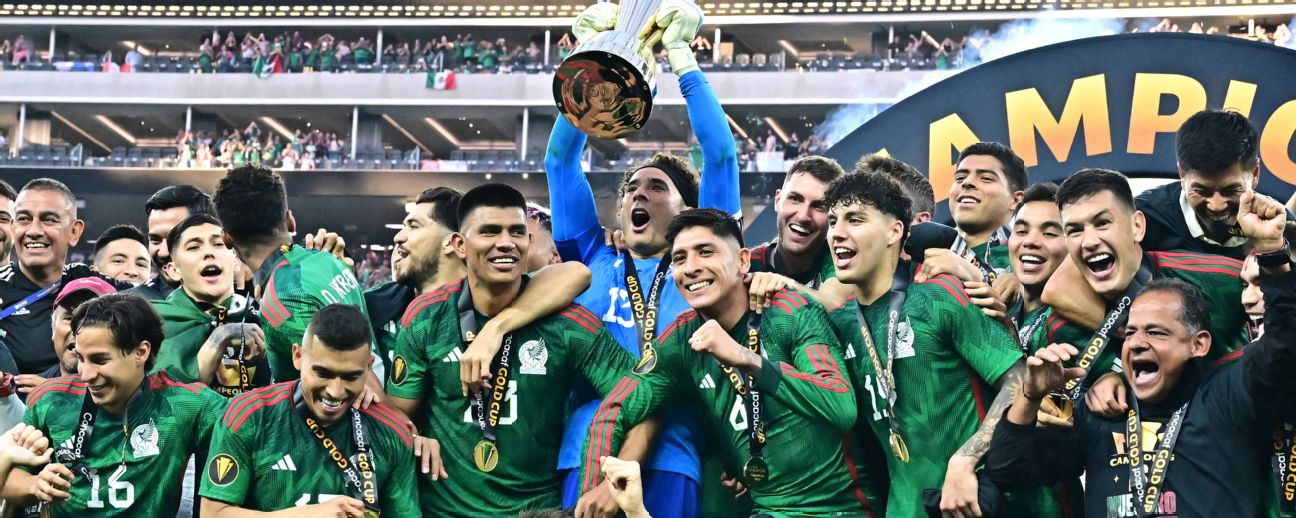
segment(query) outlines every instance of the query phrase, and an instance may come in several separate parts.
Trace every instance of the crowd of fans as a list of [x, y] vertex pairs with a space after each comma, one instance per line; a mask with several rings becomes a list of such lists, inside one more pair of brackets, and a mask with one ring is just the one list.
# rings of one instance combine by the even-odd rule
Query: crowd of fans
[[178, 155], [177, 167], [190, 168], [236, 167], [245, 164], [261, 164], [278, 169], [295, 170], [314, 170], [322, 159], [338, 159], [347, 145], [345, 138], [334, 133], [315, 130], [305, 133], [297, 129], [291, 138], [285, 139], [275, 133], [265, 132], [253, 121], [245, 128], [232, 130], [222, 135], [205, 131], [183, 131], [175, 138]]

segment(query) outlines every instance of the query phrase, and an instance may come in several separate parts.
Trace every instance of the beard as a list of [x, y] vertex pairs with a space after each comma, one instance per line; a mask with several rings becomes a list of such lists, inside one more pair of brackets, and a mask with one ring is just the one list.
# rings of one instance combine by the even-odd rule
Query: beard
[[394, 281], [399, 284], [413, 288], [418, 289], [425, 283], [435, 277], [438, 272], [438, 263], [434, 260], [425, 260], [411, 256], [405, 259], [409, 264], [404, 270], [403, 274], [397, 274], [393, 275]]

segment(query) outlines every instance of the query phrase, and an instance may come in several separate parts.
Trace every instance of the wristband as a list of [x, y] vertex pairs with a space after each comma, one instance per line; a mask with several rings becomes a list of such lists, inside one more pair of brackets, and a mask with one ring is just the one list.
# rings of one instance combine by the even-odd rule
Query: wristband
[[1261, 253], [1255, 255], [1257, 263], [1261, 268], [1279, 268], [1290, 263], [1290, 244], [1284, 240], [1283, 246], [1277, 250]]

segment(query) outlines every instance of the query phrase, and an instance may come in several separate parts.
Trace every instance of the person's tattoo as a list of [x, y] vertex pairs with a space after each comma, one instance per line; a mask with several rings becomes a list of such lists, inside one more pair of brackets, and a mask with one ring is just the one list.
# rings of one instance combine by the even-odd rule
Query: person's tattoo
[[1005, 411], [1011, 404], [1024, 380], [1025, 362], [1019, 361], [1000, 377], [998, 394], [992, 403], [979, 429], [960, 448], [954, 455], [969, 458], [978, 462], [987, 452], [996, 426], [1001, 419]]

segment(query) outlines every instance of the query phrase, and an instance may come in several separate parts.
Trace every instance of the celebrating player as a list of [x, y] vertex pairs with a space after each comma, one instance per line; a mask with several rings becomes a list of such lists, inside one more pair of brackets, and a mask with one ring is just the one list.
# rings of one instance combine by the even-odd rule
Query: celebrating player
[[148, 281], [130, 291], [151, 300], [165, 299], [179, 284], [179, 277], [173, 278], [174, 272], [167, 272], [167, 265], [171, 260], [166, 237], [177, 224], [191, 215], [201, 213], [215, 214], [215, 208], [210, 197], [198, 188], [191, 185], [172, 185], [159, 190], [150, 197], [144, 207], [147, 219], [148, 248], [152, 261], [155, 275]]
[[868, 497], [855, 489], [854, 471], [847, 460], [841, 436], [856, 422], [855, 397], [840, 366], [837, 343], [823, 309], [800, 293], [784, 290], [775, 296], [774, 307], [759, 314], [749, 309], [742, 281], [750, 265], [750, 250], [743, 249], [738, 221], [716, 209], [690, 209], [675, 218], [668, 229], [674, 282], [694, 311], [684, 313], [654, 341], [652, 352], [627, 376], [601, 405], [587, 434], [583, 485], [590, 490], [601, 481], [599, 459], [620, 452], [627, 429], [667, 403], [692, 404], [717, 441], [715, 446], [727, 472], [740, 475], [751, 491], [757, 514], [854, 515], [872, 511]]
[[827, 211], [823, 197], [829, 183], [844, 174], [842, 167], [832, 159], [813, 155], [800, 158], [788, 167], [783, 185], [774, 193], [778, 235], [776, 239], [753, 248], [751, 252], [751, 273], [764, 272], [776, 273], [796, 282], [791, 288], [797, 291], [817, 290], [829, 279], [835, 276], [832, 258], [826, 245]]
[[202, 385], [178, 383], [163, 372], [147, 375], [153, 366], [159, 344], [163, 341], [163, 322], [145, 299], [128, 294], [110, 294], [84, 303], [76, 309], [72, 322], [80, 375], [49, 380], [31, 393], [25, 422], [41, 430], [54, 446], [53, 461], [35, 475], [15, 470], [6, 482], [3, 493], [7, 500], [28, 503], [38, 500], [50, 506], [53, 516], [174, 516], [180, 504], [180, 485], [188, 458], [208, 444], [213, 426], [225, 407], [225, 399]]
[[[556, 121], [549, 140], [545, 161], [553, 220], [553, 236], [563, 260], [578, 260], [591, 268], [591, 287], [575, 301], [600, 317], [620, 345], [639, 358], [647, 344], [687, 307], [677, 290], [669, 288], [669, 261], [662, 260], [669, 245], [664, 236], [672, 217], [688, 207], [711, 207], [736, 216], [740, 215], [737, 153], [724, 111], [701, 70], [689, 45], [702, 24], [702, 13], [692, 1], [665, 0], [657, 11], [656, 26], [664, 28], [662, 42], [684, 98], [690, 125], [701, 147], [704, 175], [700, 179], [687, 160], [661, 153], [628, 168], [620, 185], [617, 220], [625, 239], [625, 253], [605, 244], [594, 193], [579, 166], [587, 137], [561, 116]], [[673, 409], [663, 409], [663, 427], [653, 455], [643, 466], [647, 511], [660, 516], [690, 516], [698, 514], [700, 484], [703, 479], [698, 445], [704, 440], [692, 417]], [[585, 387], [576, 396], [584, 403], [574, 410], [565, 431], [558, 468], [565, 472], [564, 506], [575, 506], [581, 496], [579, 474], [583, 460], [581, 446], [599, 401]], [[617, 5], [601, 2], [585, 10], [573, 25], [573, 34], [583, 42], [616, 25]], [[594, 498], [610, 504], [607, 487], [600, 487]]]
[[[354, 304], [362, 310], [366, 308], [362, 290], [352, 271], [342, 262], [328, 253], [302, 247], [293, 243], [292, 234], [296, 229], [296, 220], [288, 209], [286, 192], [280, 176], [265, 167], [248, 165], [231, 170], [218, 184], [214, 200], [225, 234], [244, 264], [254, 271], [264, 325], [268, 360], [274, 379], [292, 380], [299, 375], [291, 360], [292, 345], [301, 345], [307, 323], [315, 311], [331, 303]], [[381, 392], [381, 363], [373, 365], [376, 371], [370, 383], [371, 390]]]
[[[847, 355], [858, 398], [868, 397], [868, 424], [888, 455], [890, 478], [887, 516], [922, 516], [923, 490], [943, 487], [942, 512], [979, 515], [975, 470], [988, 445], [991, 433], [1021, 380], [1021, 353], [1010, 333], [971, 304], [958, 279], [942, 275], [925, 282], [912, 284], [908, 268], [900, 264], [900, 252], [911, 218], [909, 201], [896, 183], [883, 175], [866, 173], [845, 176], [829, 188], [829, 245], [834, 256], [838, 280], [854, 287], [855, 298], [830, 314], [838, 336], [850, 344]], [[988, 410], [984, 404], [994, 389], [1000, 390]]]
[[226, 247], [220, 222], [212, 214], [200, 213], [186, 218], [173, 228], [166, 238], [170, 258], [181, 279], [181, 288], [154, 304], [165, 323], [166, 338], [158, 355], [157, 367], [182, 382], [203, 382], [224, 396], [229, 397], [270, 384], [270, 372], [265, 360], [265, 338], [260, 326], [260, 316], [248, 299], [234, 293], [235, 255]]
[[[463, 281], [441, 287], [411, 305], [403, 320], [388, 390], [393, 405], [410, 415], [423, 406], [429, 417], [421, 426], [427, 436], [439, 442], [448, 478], [435, 483], [421, 476], [420, 505], [427, 516], [500, 516], [530, 509], [554, 508], [559, 506], [561, 481], [555, 468], [565, 415], [562, 406], [578, 376], [590, 382], [601, 395], [611, 392], [619, 376], [633, 367], [633, 357], [617, 345], [590, 311], [575, 305], [504, 335], [498, 354], [489, 364], [487, 388], [467, 397], [459, 379], [459, 362], [464, 350], [504, 308], [533, 288], [524, 283], [525, 260], [530, 242], [525, 213], [526, 202], [522, 194], [504, 184], [487, 184], [467, 192], [458, 204], [457, 215], [460, 227], [450, 240], [459, 255], [466, 258], [468, 275]], [[646, 435], [638, 446], [640, 453], [647, 447]]]
[[219, 518], [249, 516], [248, 510], [264, 512], [271, 516], [318, 516], [375, 517], [382, 513], [398, 517], [420, 517], [416, 487], [412, 437], [404, 425], [403, 417], [379, 402], [360, 409], [356, 401], [365, 388], [364, 379], [370, 368], [371, 333], [366, 316], [354, 305], [332, 304], [317, 311], [308, 325], [303, 344], [293, 346], [293, 363], [301, 373], [300, 380], [272, 385], [235, 397], [213, 433], [208, 464], [200, 492], [203, 515]]

